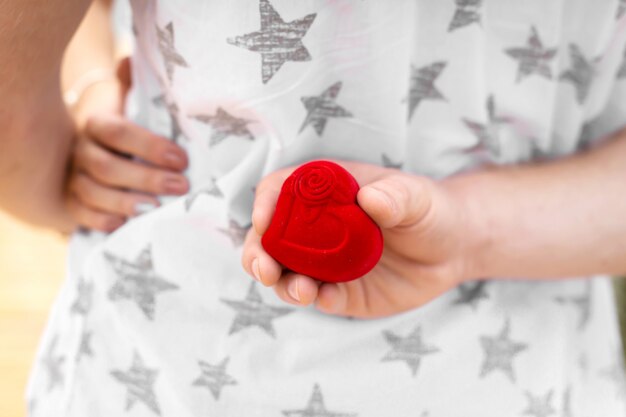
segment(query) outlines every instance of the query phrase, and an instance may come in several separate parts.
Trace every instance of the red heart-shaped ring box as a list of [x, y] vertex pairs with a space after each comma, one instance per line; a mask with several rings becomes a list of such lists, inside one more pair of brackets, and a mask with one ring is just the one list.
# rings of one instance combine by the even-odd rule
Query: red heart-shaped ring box
[[262, 244], [267, 253], [289, 270], [326, 282], [346, 282], [363, 276], [374, 267], [382, 255], [383, 243], [382, 232], [375, 222], [358, 206], [356, 198], [359, 186], [353, 176], [341, 166], [329, 161], [312, 161], [299, 167], [284, 182], [270, 226], [262, 238]]

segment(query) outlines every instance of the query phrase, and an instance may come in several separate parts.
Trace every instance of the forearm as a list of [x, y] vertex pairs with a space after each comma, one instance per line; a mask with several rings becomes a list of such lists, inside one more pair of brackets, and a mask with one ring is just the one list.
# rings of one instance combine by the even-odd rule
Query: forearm
[[449, 179], [445, 183], [452, 193], [465, 204], [469, 228], [467, 237], [469, 244], [468, 270], [471, 278], [500, 277], [556, 278], [602, 273], [617, 274], [626, 272], [626, 131], [622, 131], [599, 148], [554, 162], [511, 167], [494, 168]]
[[91, 113], [93, 105], [98, 105], [97, 101], [87, 100], [90, 95], [95, 94], [99, 97], [105, 94], [119, 98], [119, 83], [115, 77], [116, 57], [114, 37], [111, 28], [111, 18], [112, 0], [96, 0], [91, 6], [73, 38], [65, 51], [62, 69], [62, 83], [64, 91], [72, 93], [76, 102], [70, 104], [70, 110], [78, 126], [82, 126]]
[[82, 22], [68, 45], [63, 57], [62, 80], [63, 89], [67, 90], [84, 74], [96, 68], [107, 68], [112, 70], [115, 64], [114, 53], [114, 42], [110, 26], [111, 0], [95, 0], [87, 12]]
[[[14, 107], [15, 112], [12, 119], [2, 117], [0, 122], [6, 135], [0, 142], [0, 207], [20, 219], [40, 226], [49, 227], [66, 232], [72, 230], [72, 223], [64, 207], [63, 194], [68, 155], [74, 130], [73, 125], [63, 106], [59, 92], [54, 96], [42, 97], [37, 106], [25, 107], [21, 109]], [[17, 113], [28, 113], [21, 116]]]
[[71, 223], [63, 208], [62, 191], [69, 149], [73, 135], [73, 125], [63, 104], [59, 82], [61, 58], [64, 49], [85, 11], [89, 1], [2, 0], [0, 4], [0, 56], [4, 62], [0, 69], [0, 125], [3, 129], [0, 141], [0, 204], [2, 208], [19, 217], [34, 223], [66, 230], [71, 227]]

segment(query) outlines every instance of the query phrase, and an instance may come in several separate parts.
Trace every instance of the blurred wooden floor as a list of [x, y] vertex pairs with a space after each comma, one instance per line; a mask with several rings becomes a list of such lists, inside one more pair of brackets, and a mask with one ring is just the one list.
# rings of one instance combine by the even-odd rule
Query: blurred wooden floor
[[59, 235], [34, 229], [16, 222], [0, 211], [0, 417], [25, 417], [24, 389], [40, 335], [43, 329], [48, 311], [64, 275], [65, 254], [66, 250], [65, 243]]

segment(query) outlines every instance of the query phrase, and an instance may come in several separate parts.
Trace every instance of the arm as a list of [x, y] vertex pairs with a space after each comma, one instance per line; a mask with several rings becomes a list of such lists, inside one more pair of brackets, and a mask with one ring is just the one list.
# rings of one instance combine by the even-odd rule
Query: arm
[[[120, 84], [115, 76], [116, 59], [115, 54], [115, 44], [111, 27], [112, 0], [95, 0], [87, 12], [82, 22], [65, 50], [63, 60], [61, 78], [63, 92], [83, 87], [77, 92], [76, 102], [69, 106], [77, 125], [81, 128], [85, 123], [86, 115], [92, 112], [92, 107], [98, 103], [90, 99], [92, 95], [97, 95], [100, 101], [105, 102], [101, 106], [107, 109], [112, 106], [116, 108], [121, 107], [120, 92]], [[80, 86], [81, 82], [92, 73], [98, 77], [87, 80], [87, 84]]]
[[554, 162], [524, 166], [496, 168], [451, 179], [445, 183], [460, 198], [467, 210], [473, 242], [468, 254], [468, 277], [530, 277], [541, 278], [579, 276], [600, 273], [617, 275], [626, 273], [626, 129], [614, 135], [609, 141], [596, 149]]
[[60, 85], [60, 70], [63, 51], [90, 3], [86, 0], [0, 0], [0, 55], [2, 62], [0, 69], [0, 124], [2, 131], [0, 142], [0, 205], [14, 215], [37, 224], [68, 230], [73, 226], [63, 205], [63, 188], [69, 151], [74, 132], [74, 127], [62, 100]]
[[495, 277], [550, 279], [598, 274], [617, 274], [626, 272], [626, 135], [626, 129], [596, 149], [556, 161], [519, 166], [493, 167], [439, 181], [353, 161], [340, 163], [359, 181], [358, 203], [382, 229], [385, 241], [382, 258], [373, 270], [358, 280], [339, 284], [321, 283], [306, 276], [287, 271], [265, 252], [261, 244], [261, 237], [269, 225], [283, 180], [292, 172], [293, 168], [282, 170], [267, 176], [257, 187], [253, 215], [253, 227], [248, 233], [242, 256], [243, 267], [252, 276], [266, 286], [271, 286], [284, 301], [297, 305], [315, 304], [322, 312], [368, 318], [392, 315], [423, 305], [465, 281]]

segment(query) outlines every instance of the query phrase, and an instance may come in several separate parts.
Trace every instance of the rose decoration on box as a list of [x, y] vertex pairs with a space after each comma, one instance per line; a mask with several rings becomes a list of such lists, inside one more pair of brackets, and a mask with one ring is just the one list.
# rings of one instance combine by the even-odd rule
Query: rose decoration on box
[[352, 175], [339, 165], [329, 161], [313, 161], [299, 167], [283, 184], [272, 221], [262, 240], [263, 248], [275, 259], [288, 269], [327, 282], [345, 282], [361, 277], [374, 267], [382, 255], [383, 241], [381, 230], [369, 216], [358, 206], [356, 198], [360, 186]]

